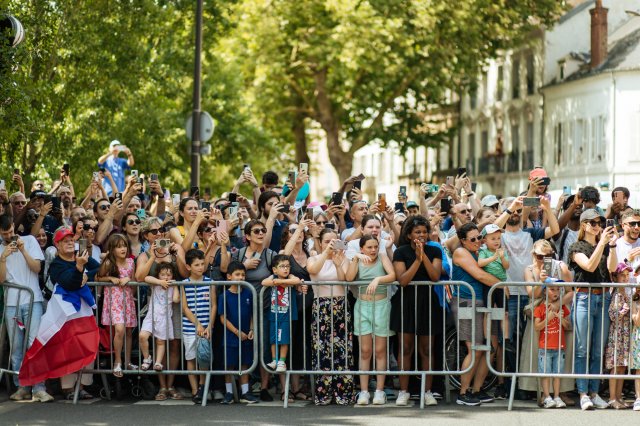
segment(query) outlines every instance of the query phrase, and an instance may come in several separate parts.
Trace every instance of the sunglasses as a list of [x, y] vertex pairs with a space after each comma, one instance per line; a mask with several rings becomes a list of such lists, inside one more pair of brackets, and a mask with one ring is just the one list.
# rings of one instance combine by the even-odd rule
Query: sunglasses
[[515, 210], [511, 213], [522, 214], [523, 210], [524, 209], [518, 209], [516, 210]]
[[316, 223], [315, 221], [316, 225], [322, 226], [326, 224], [329, 221], [316, 221]]
[[267, 233], [267, 229], [265, 228], [261, 228], [259, 229], [254, 229], [251, 231], [253, 235], [254, 234], [265, 234]]
[[134, 225], [132, 224], [139, 225], [141, 224], [141, 221], [137, 219], [133, 220], [134, 219], [130, 219], [125, 222], [129, 225]]
[[591, 220], [586, 222], [592, 227], [596, 227], [596, 226], [600, 227], [601, 225], [601, 221]]
[[459, 214], [463, 214], [463, 215], [468, 213], [471, 211], [467, 209], [463, 210], [462, 210], [457, 213]]
[[26, 205], [27, 203], [27, 201], [13, 201], [13, 204], [16, 205]]
[[629, 225], [631, 227], [640, 227], [640, 221], [629, 221], [631, 222], [626, 222], [623, 224]]
[[163, 228], [160, 228], [156, 229], [149, 229], [147, 232], [153, 235], [158, 235], [158, 233], [164, 233], [165, 231], [165, 229]]
[[98, 228], [98, 226], [92, 227], [88, 224], [83, 224], [83, 230], [85, 231], [94, 230], [92, 231], [97, 232]]
[[538, 254], [536, 253], [535, 255], [536, 259], [541, 261], [545, 259], [543, 258], [549, 257], [553, 257], [553, 253], [547, 254]]
[[214, 232], [215, 228], [213, 227], [205, 227], [203, 230], [204, 233], [210, 233]]
[[471, 238], [466, 238], [466, 240], [472, 243], [479, 242], [482, 240], [482, 237], [473, 237]]
[[99, 205], [98, 208], [103, 211], [109, 210], [108, 209], [112, 206], [109, 204], [101, 204], [103, 205]]

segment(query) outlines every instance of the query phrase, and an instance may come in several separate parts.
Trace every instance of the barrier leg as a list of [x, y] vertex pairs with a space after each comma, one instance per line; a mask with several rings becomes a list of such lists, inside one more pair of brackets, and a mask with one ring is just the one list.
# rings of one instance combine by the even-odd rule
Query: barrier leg
[[508, 411], [511, 411], [513, 407], [513, 403], [514, 399], [516, 384], [516, 379], [515, 374], [513, 377], [512, 375], [511, 383], [509, 399], [508, 406]]
[[445, 383], [445, 400], [447, 404], [451, 403], [451, 395], [452, 389], [450, 381], [450, 375], [446, 375], [445, 377], [444, 375]]
[[426, 373], [422, 373], [421, 376], [421, 380], [420, 384], [421, 388], [420, 393], [420, 409], [424, 409], [424, 404], [425, 388], [424, 390], [426, 379]]
[[203, 391], [203, 394], [201, 406], [205, 407], [208, 401], [209, 389], [211, 377], [210, 373], [207, 373], [205, 377], [205, 383]]
[[108, 382], [107, 377], [105, 373], [101, 373], [103, 374], [100, 374], [103, 386], [105, 390], [105, 396], [108, 401], [112, 400], [111, 399], [110, 388]]
[[285, 389], [283, 389], [284, 407], [284, 408], [288, 408], [288, 400], [290, 388], [290, 373], [287, 371], [285, 374]]
[[77, 405], [79, 397], [80, 386], [81, 384], [82, 373], [82, 369], [78, 372], [76, 382], [74, 388], [74, 392], [73, 405]]

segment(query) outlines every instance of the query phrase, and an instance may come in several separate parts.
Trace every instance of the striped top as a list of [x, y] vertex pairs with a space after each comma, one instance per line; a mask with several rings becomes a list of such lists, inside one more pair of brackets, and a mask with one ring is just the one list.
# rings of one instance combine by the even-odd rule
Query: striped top
[[[186, 303], [191, 312], [194, 314], [201, 325], [206, 328], [208, 326], [210, 317], [210, 293], [211, 287], [204, 285], [184, 285], [183, 288], [186, 298]], [[182, 322], [182, 334], [192, 336], [196, 335], [196, 327], [183, 313]], [[212, 280], [204, 275], [202, 281], [210, 281]], [[188, 277], [184, 282], [191, 281]]]

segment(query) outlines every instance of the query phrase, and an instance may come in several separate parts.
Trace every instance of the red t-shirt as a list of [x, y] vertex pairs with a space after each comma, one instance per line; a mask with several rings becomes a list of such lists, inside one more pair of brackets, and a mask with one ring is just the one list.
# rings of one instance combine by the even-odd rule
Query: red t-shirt
[[[565, 349], [565, 334], [566, 334], [561, 325], [560, 318], [555, 317], [548, 322], [546, 328], [540, 329], [539, 342], [539, 349]], [[538, 318], [544, 321], [546, 317], [547, 305], [542, 303], [536, 307], [534, 311], [534, 318]], [[563, 318], [569, 317], [570, 313], [567, 307], [562, 305]]]

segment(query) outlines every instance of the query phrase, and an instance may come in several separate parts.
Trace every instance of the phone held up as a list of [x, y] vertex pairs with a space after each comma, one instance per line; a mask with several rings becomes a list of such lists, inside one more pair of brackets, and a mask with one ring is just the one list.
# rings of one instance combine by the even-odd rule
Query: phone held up
[[523, 200], [523, 206], [528, 207], [536, 207], [540, 206], [540, 198], [536, 197], [525, 197]]
[[378, 203], [380, 211], [382, 212], [386, 211], [387, 206], [386, 199], [386, 194], [382, 193], [379, 193], [378, 196]]

